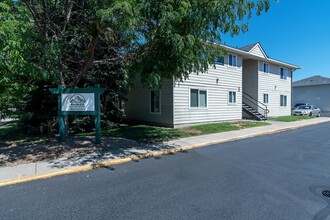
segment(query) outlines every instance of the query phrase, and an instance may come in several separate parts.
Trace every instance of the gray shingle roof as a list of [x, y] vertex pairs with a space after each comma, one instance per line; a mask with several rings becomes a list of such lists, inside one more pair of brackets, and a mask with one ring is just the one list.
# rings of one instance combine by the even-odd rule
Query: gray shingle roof
[[265, 56], [269, 58], [269, 57], [264, 50], [259, 42], [258, 42], [245, 46], [238, 48], [239, 49], [246, 52], [250, 52], [252, 48], [253, 49], [258, 43], [261, 49], [265, 55]]
[[257, 42], [243, 47], [238, 48], [241, 50], [248, 52], [256, 45], [259, 43]]
[[293, 87], [305, 86], [309, 86], [324, 85], [330, 84], [330, 78], [322, 77], [318, 75], [317, 75], [315, 76], [314, 76], [304, 79], [294, 82], [293, 83]]

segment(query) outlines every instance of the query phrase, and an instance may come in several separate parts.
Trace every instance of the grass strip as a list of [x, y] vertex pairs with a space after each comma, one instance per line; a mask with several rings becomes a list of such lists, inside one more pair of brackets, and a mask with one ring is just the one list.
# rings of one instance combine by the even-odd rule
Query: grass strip
[[[166, 141], [186, 137], [216, 133], [225, 132], [247, 128], [269, 125], [265, 122], [224, 122], [220, 123], [204, 124], [198, 125], [175, 129], [171, 128], [155, 127], [156, 126], [141, 125], [125, 126], [107, 130], [102, 130], [102, 135], [105, 136], [130, 139], [135, 140], [142, 143], [152, 143]], [[95, 135], [95, 132], [90, 132], [86, 133], [82, 133], [78, 134], [84, 136]]]
[[313, 116], [282, 116], [278, 117], [272, 117], [268, 118], [268, 120], [275, 121], [288, 122], [292, 122], [302, 120], [316, 118]]

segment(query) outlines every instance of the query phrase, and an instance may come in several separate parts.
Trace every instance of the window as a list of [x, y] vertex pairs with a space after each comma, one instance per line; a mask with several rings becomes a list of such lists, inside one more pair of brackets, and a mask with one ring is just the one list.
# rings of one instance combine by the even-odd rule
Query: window
[[281, 79], [285, 79], [286, 80], [288, 75], [287, 70], [286, 68], [282, 68], [281, 66], [280, 71], [280, 77]]
[[232, 91], [229, 91], [229, 103], [232, 104], [236, 103], [236, 92]]
[[228, 61], [230, 67], [231, 66], [235, 66], [236, 68], [237, 64], [237, 56], [232, 54], [229, 54], [229, 63]]
[[263, 63], [263, 72], [265, 73], [269, 73], [269, 64], [267, 63]]
[[218, 57], [215, 61], [215, 64], [222, 65], [224, 65], [224, 57], [223, 56], [219, 58]]
[[280, 95], [280, 106], [287, 106], [287, 96], [283, 95]]
[[150, 93], [150, 112], [153, 113], [160, 113], [160, 90], [151, 90]]
[[207, 92], [206, 90], [192, 89], [190, 91], [190, 107], [207, 107]]
[[269, 97], [268, 94], [263, 94], [263, 103], [268, 104]]

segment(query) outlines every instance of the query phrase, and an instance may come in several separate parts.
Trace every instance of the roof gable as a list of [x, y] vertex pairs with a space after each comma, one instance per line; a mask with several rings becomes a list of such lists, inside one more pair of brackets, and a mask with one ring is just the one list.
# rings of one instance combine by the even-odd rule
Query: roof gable
[[240, 48], [239, 49], [247, 52], [253, 55], [264, 58], [268, 58], [267, 54], [265, 52], [259, 42], [256, 42], [258, 43], [254, 43]]
[[253, 48], [259, 43], [252, 43], [254, 44], [247, 45], [243, 47], [241, 47], [238, 49], [248, 52], [250, 52], [252, 48]]
[[294, 82], [293, 83], [293, 87], [305, 86], [309, 86], [324, 85], [330, 85], [330, 78], [323, 77], [316, 75], [318, 76], [314, 76], [304, 79]]
[[302, 69], [298, 66], [294, 65], [281, 61], [270, 58], [265, 52], [259, 42], [242, 47], [238, 48], [230, 47], [232, 46], [222, 45], [222, 47], [223, 47], [231, 52], [239, 54], [246, 58], [258, 60], [267, 62], [271, 63], [285, 67], [289, 68], [293, 70]]

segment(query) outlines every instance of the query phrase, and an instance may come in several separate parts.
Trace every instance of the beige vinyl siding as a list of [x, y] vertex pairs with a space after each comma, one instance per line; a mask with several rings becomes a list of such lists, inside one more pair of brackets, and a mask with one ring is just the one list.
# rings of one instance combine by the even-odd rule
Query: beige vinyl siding
[[264, 58], [265, 58], [264, 53], [262, 51], [261, 47], [258, 45], [254, 47], [250, 52], [250, 54]]
[[318, 106], [321, 110], [323, 112], [329, 112], [330, 110], [330, 85], [317, 85], [313, 86], [309, 86], [293, 87], [293, 100], [292, 104], [301, 103], [309, 103], [309, 104]]
[[[191, 124], [214, 122], [221, 121], [242, 119], [242, 113], [242, 58], [238, 56], [237, 59], [237, 67], [231, 67], [227, 65], [229, 59], [225, 58], [225, 65], [216, 65], [216, 68], [210, 67], [207, 73], [191, 74], [188, 79], [183, 82], [175, 82], [174, 91], [174, 122], [175, 126], [179, 126]], [[190, 89], [199, 89], [207, 91], [207, 108], [198, 108], [190, 107]], [[236, 91], [236, 104], [228, 104], [228, 95], [229, 91]]]
[[[280, 78], [280, 66], [269, 63], [269, 73], [263, 73], [263, 62], [259, 61], [259, 83], [258, 87], [259, 93], [258, 100], [263, 103], [263, 94], [268, 94], [269, 98], [269, 103], [267, 104], [269, 111], [268, 117], [285, 116], [291, 114], [291, 69], [287, 68], [288, 76], [286, 80]], [[287, 96], [287, 106], [280, 106], [280, 95], [283, 95]]]
[[127, 96], [127, 101], [125, 104], [125, 111], [126, 119], [134, 121], [142, 122], [142, 123], [158, 125], [164, 126], [173, 127], [173, 80], [165, 80], [160, 91], [160, 113], [150, 113], [150, 89], [145, 89], [140, 82], [139, 78], [134, 79], [134, 86]]

